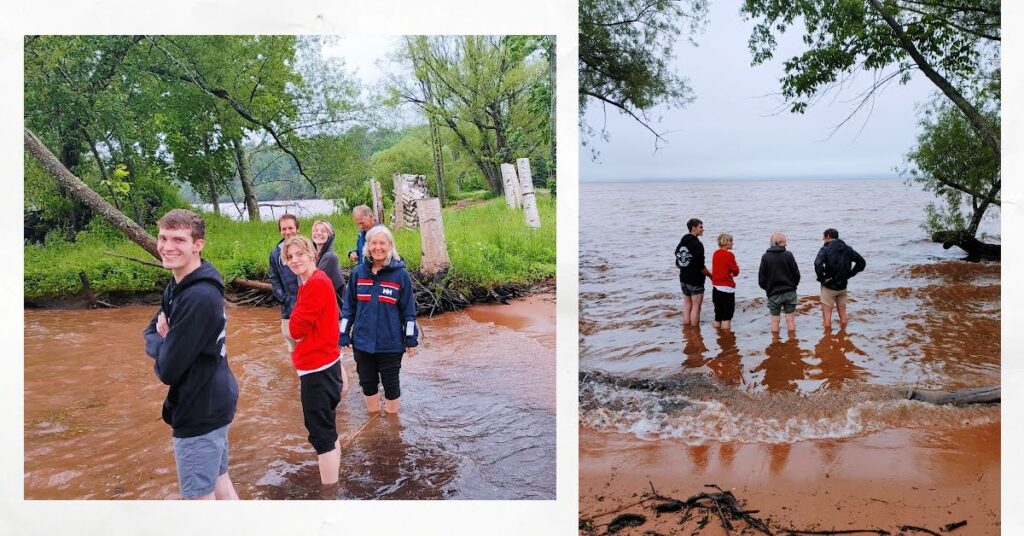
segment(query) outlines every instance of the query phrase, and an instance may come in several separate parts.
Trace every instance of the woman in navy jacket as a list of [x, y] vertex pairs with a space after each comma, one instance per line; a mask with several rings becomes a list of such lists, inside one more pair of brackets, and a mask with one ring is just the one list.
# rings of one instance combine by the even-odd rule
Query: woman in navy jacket
[[383, 384], [384, 394], [383, 410], [389, 413], [397, 413], [400, 407], [399, 373], [403, 354], [415, 355], [418, 342], [418, 329], [415, 321], [416, 307], [411, 278], [394, 245], [394, 238], [385, 226], [376, 226], [367, 231], [365, 245], [361, 254], [361, 262], [352, 271], [343, 296], [340, 344], [343, 348], [352, 346], [360, 383], [368, 411], [376, 412], [382, 409], [378, 385]]

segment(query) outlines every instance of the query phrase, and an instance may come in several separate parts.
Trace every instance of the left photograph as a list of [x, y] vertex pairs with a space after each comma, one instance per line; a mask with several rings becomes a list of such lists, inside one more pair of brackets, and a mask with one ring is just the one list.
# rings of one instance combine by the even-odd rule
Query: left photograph
[[453, 499], [554, 500], [556, 487], [555, 354], [556, 193], [554, 36], [30, 35], [24, 39], [24, 499]]

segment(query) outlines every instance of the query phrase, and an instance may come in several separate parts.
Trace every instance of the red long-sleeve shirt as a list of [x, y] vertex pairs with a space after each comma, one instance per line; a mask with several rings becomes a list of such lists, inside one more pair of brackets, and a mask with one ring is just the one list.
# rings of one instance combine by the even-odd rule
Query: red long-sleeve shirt
[[713, 253], [712, 260], [711, 281], [713, 286], [723, 286], [735, 288], [734, 276], [739, 274], [739, 268], [735, 256], [731, 251], [720, 248]]
[[322, 370], [339, 358], [339, 312], [333, 284], [325, 273], [317, 269], [307, 281], [299, 286], [296, 302], [289, 321], [289, 334], [294, 339], [300, 339], [292, 353], [292, 363], [300, 374]]

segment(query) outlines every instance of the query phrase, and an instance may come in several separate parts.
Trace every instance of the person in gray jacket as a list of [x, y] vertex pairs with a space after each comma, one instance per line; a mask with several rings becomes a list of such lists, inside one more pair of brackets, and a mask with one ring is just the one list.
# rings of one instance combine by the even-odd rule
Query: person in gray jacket
[[290, 269], [281, 263], [281, 247], [284, 241], [298, 232], [299, 226], [297, 218], [290, 214], [284, 214], [278, 219], [279, 231], [282, 238], [270, 252], [269, 259], [268, 275], [272, 285], [274, 295], [281, 304], [281, 331], [290, 353], [295, 349], [296, 341], [289, 336], [288, 323], [298, 293], [298, 278]]
[[[339, 312], [342, 305], [342, 296], [345, 285], [345, 279], [340, 266], [340, 261], [333, 249], [335, 238], [333, 227], [330, 222], [321, 219], [315, 221], [311, 229], [311, 236], [316, 249], [316, 268], [324, 272], [332, 282], [339, 307]], [[342, 387], [341, 392], [346, 394], [348, 387], [347, 373], [343, 365], [341, 371]]]
[[785, 235], [781, 232], [776, 232], [771, 235], [769, 248], [762, 257], [759, 268], [758, 277], [759, 286], [766, 291], [767, 303], [771, 317], [771, 332], [777, 334], [780, 329], [780, 313], [785, 312], [788, 332], [795, 332], [795, 310], [798, 303], [797, 289], [800, 279], [799, 269], [792, 253], [786, 250], [787, 240]]

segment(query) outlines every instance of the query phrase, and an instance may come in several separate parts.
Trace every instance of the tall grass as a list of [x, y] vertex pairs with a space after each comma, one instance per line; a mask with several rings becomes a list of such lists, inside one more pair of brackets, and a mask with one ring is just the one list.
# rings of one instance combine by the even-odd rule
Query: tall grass
[[[443, 217], [451, 266], [446, 279], [450, 286], [460, 291], [536, 282], [554, 276], [556, 264], [555, 237], [555, 201], [548, 196], [538, 195], [538, 205], [542, 226], [534, 231], [525, 225], [522, 211], [509, 210], [501, 198], [466, 208], [444, 210]], [[103, 225], [97, 225], [79, 234], [74, 244], [53, 238], [42, 245], [25, 245], [25, 298], [68, 298], [81, 292], [78, 271], [86, 272], [94, 292], [148, 292], [162, 289], [169, 277], [169, 271], [107, 255], [105, 251], [153, 262], [150, 255], [115, 230]], [[280, 239], [276, 221], [240, 222], [205, 213], [207, 236], [203, 256], [217, 267], [228, 281], [236, 277], [259, 280], [267, 279], [269, 251]], [[348, 265], [347, 252], [353, 250], [358, 230], [348, 213], [323, 218], [331, 222], [336, 232], [335, 249], [344, 267]], [[396, 247], [410, 270], [418, 269], [421, 258], [420, 235], [418, 229], [395, 232]], [[302, 219], [299, 232], [307, 236], [314, 220]]]

